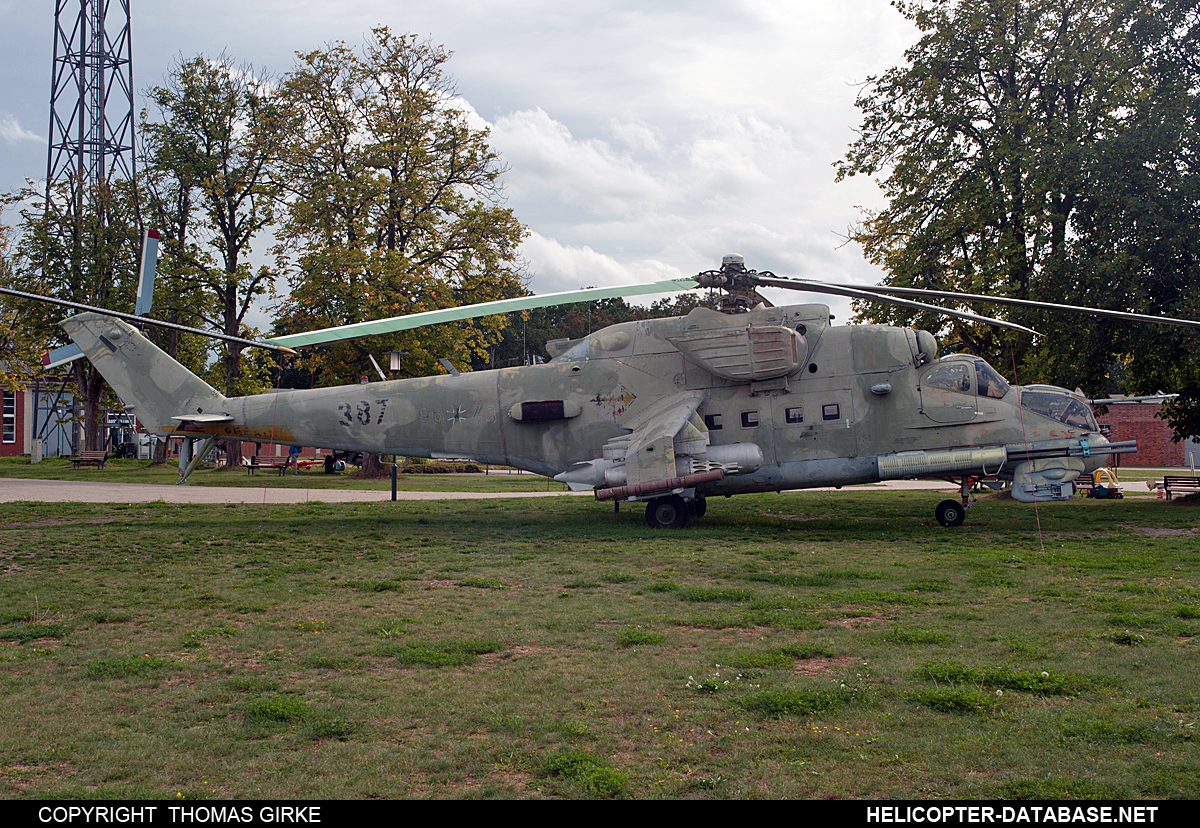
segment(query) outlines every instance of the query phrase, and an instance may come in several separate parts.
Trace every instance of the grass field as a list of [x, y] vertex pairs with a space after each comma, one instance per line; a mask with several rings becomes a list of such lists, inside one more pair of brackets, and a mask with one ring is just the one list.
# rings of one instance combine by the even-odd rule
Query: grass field
[[1002, 496], [981, 499], [959, 530], [939, 528], [932, 518], [934, 492], [858, 493], [849, 491], [711, 500], [707, 517], [678, 532], [649, 531], [637, 509], [613, 510], [582, 498], [276, 507], [0, 503], [0, 795], [5, 797], [324, 798], [387, 797], [970, 797], [993, 798], [1195, 797], [1200, 788], [1200, 667], [1195, 636], [1200, 629], [1200, 506], [1142, 498], [1023, 507]]

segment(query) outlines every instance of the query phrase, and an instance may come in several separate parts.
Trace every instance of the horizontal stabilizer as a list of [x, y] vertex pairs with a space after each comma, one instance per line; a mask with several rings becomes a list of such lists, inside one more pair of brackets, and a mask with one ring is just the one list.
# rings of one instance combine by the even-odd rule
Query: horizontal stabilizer
[[83, 352], [77, 345], [71, 344], [51, 351], [42, 357], [42, 365], [43, 369], [50, 369], [73, 361], [84, 356]]

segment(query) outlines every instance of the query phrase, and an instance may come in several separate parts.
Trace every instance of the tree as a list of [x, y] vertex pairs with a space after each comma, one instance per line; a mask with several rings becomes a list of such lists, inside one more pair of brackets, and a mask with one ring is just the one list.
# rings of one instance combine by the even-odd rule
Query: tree
[[[501, 203], [501, 161], [488, 145], [488, 131], [473, 129], [456, 100], [456, 89], [443, 68], [451, 54], [412, 35], [397, 35], [378, 27], [358, 53], [340, 43], [299, 56], [299, 66], [284, 79], [281, 96], [295, 116], [282, 167], [288, 195], [280, 260], [290, 268], [291, 296], [284, 305], [283, 330], [302, 330], [517, 296], [524, 292], [516, 266], [516, 249], [526, 230]], [[503, 316], [330, 346], [322, 351], [321, 381], [335, 384], [371, 371], [365, 354], [397, 350], [404, 355], [403, 375], [436, 373], [438, 358], [448, 357], [463, 368], [486, 353], [507, 321]]]
[[[281, 108], [268, 77], [237, 66], [224, 54], [214, 60], [201, 56], [177, 63], [167, 77], [165, 85], [153, 88], [148, 95], [160, 112], [161, 121], [142, 123], [149, 164], [173, 215], [173, 235], [163, 247], [164, 258], [174, 263], [178, 278], [203, 287], [212, 299], [213, 313], [205, 302], [198, 306], [209, 325], [229, 335], [243, 336], [243, 321], [255, 298], [272, 291], [274, 271], [267, 267], [253, 268], [246, 258], [256, 237], [274, 222], [279, 186], [273, 170], [288, 131], [286, 111]], [[241, 381], [241, 345], [226, 343], [222, 360], [225, 394], [232, 396], [248, 390]], [[240, 446], [229, 444], [228, 464], [240, 465]]]
[[[22, 319], [23, 303], [12, 301], [9, 296], [0, 295], [0, 389], [23, 389], [32, 378], [35, 365], [39, 364], [40, 353], [44, 352], [39, 338]], [[9, 255], [10, 237], [10, 228], [0, 223], [0, 285], [17, 289], [13, 265]]]
[[[1200, 205], [1194, 171], [1196, 114], [1195, 25], [1197, 0], [1082, 2], [1078, 0], [933, 0], [895, 5], [923, 34], [906, 55], [907, 63], [867, 82], [857, 102], [864, 115], [861, 133], [837, 168], [839, 179], [857, 174], [881, 175], [889, 204], [850, 232], [872, 261], [886, 268], [888, 284], [982, 293], [1196, 318], [1196, 208]], [[1036, 341], [1016, 340], [1021, 382], [1048, 381], [1100, 395], [1113, 391], [1182, 388], [1197, 377], [1195, 336], [1105, 321], [1073, 326], [1029, 311], [996, 311], [1052, 334]], [[937, 320], [925, 315], [917, 323], [935, 330], [948, 325], [951, 349], [964, 348], [1009, 365], [1003, 343], [992, 327]], [[915, 318], [911, 311], [859, 307], [868, 318], [906, 324]]]
[[[1102, 143], [1088, 174], [1093, 185], [1079, 206], [1072, 248], [1072, 281], [1060, 280], [1053, 289], [1070, 301], [1077, 301], [1084, 288], [1124, 298], [1128, 307], [1143, 312], [1200, 320], [1200, 163], [1200, 4], [1190, 0], [1164, 4], [1156, 17], [1148, 18], [1131, 34], [1148, 57], [1147, 83], [1128, 112], [1125, 129]], [[1142, 395], [1174, 390], [1178, 395], [1163, 410], [1178, 439], [1200, 435], [1200, 331], [1129, 324], [1090, 327], [1078, 336], [1083, 353], [1116, 353], [1129, 392]]]
[[[856, 103], [865, 115], [858, 139], [838, 167], [838, 179], [860, 174], [886, 174], [882, 185], [890, 203], [851, 231], [869, 259], [887, 269], [889, 284], [1043, 299], [1044, 276], [1064, 268], [1071, 222], [1090, 183], [1085, 175], [1098, 143], [1123, 129], [1125, 113], [1145, 84], [1146, 57], [1129, 35], [1151, 4], [1121, 0], [932, 0], [927, 3], [895, 3], [924, 35], [906, 54], [907, 64], [868, 80]], [[950, 324], [955, 340], [984, 357], [999, 351], [994, 331], [956, 321]], [[908, 321], [911, 311], [871, 310], [872, 318]]]
[[[118, 179], [94, 184], [87, 193], [71, 192], [69, 186], [53, 187], [47, 192], [32, 185], [2, 197], [4, 206], [16, 206], [20, 214], [19, 239], [10, 270], [25, 291], [132, 313], [136, 286], [137, 257], [140, 246], [136, 187], [129, 181]], [[109, 391], [100, 373], [84, 358], [71, 363], [76, 385], [76, 402], [82, 404], [83, 450], [101, 449], [101, 416]], [[66, 343], [66, 336], [57, 323], [65, 314], [60, 307], [33, 301], [9, 303], [18, 308], [25, 350]]]

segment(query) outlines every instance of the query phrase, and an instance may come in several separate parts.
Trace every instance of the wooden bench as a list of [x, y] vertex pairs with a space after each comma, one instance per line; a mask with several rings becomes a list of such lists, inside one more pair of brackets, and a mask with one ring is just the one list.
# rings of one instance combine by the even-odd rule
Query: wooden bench
[[249, 475], [253, 475], [257, 469], [276, 470], [282, 475], [287, 465], [286, 458], [267, 456], [253, 455], [246, 467]]
[[104, 468], [107, 458], [107, 450], [100, 450], [98, 451], [84, 451], [80, 452], [79, 456], [70, 458], [74, 464], [72, 468], [78, 468], [82, 465], [94, 465], [98, 468]]
[[1200, 477], [1184, 476], [1164, 476], [1162, 485], [1166, 495], [1166, 500], [1171, 500], [1172, 496], [1172, 491], [1179, 492], [1195, 492], [1200, 491]]

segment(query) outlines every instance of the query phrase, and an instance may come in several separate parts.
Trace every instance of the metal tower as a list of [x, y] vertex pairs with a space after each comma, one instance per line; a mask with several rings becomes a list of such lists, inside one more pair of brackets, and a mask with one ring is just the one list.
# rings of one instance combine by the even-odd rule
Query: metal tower
[[92, 195], [109, 180], [122, 177], [133, 182], [135, 173], [134, 140], [134, 111], [129, 0], [56, 0], [54, 46], [51, 86], [49, 142], [47, 173], [47, 210], [51, 205], [50, 194], [57, 186], [64, 186], [69, 194], [69, 205], [61, 205], [69, 214], [81, 217]]

